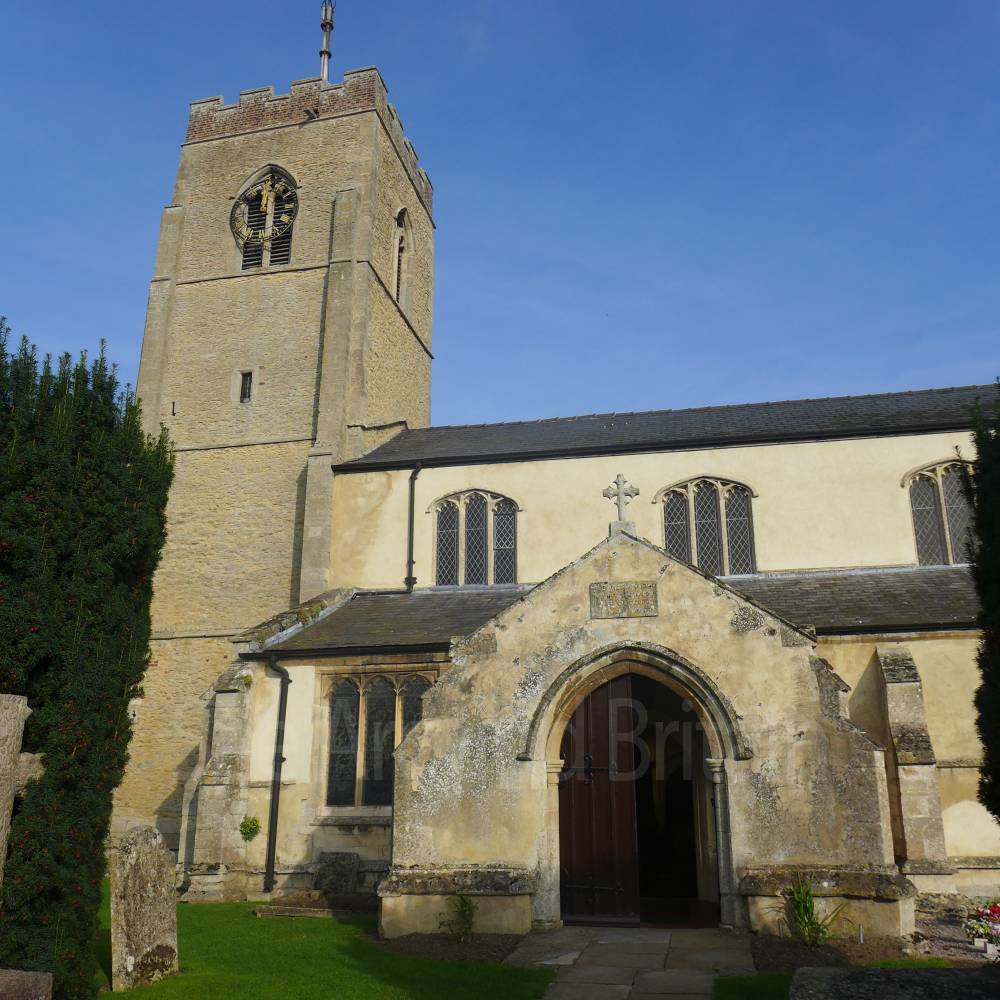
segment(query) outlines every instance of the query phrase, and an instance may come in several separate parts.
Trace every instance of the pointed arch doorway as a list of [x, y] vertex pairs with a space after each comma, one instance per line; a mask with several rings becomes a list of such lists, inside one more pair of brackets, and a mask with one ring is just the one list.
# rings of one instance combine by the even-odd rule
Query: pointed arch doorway
[[704, 763], [709, 755], [704, 732], [690, 701], [649, 676], [624, 672], [591, 691], [575, 709], [563, 734], [559, 752], [564, 764], [559, 779], [560, 912], [564, 923], [702, 925], [719, 924], [719, 882], [714, 788]]

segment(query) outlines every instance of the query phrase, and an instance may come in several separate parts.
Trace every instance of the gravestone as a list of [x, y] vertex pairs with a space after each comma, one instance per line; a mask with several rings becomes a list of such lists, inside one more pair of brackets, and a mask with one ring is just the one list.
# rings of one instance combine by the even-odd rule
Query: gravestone
[[18, 971], [16, 970], [0, 969], [0, 997], [4, 1000], [51, 1000], [53, 987], [53, 977], [51, 973]]
[[150, 827], [138, 827], [127, 834], [112, 855], [111, 884], [112, 987], [116, 992], [153, 982], [178, 971], [177, 957], [175, 861], [158, 831]]
[[11, 821], [11, 815], [20, 780], [21, 747], [24, 724], [30, 714], [25, 697], [0, 693], [0, 881], [2, 881]]

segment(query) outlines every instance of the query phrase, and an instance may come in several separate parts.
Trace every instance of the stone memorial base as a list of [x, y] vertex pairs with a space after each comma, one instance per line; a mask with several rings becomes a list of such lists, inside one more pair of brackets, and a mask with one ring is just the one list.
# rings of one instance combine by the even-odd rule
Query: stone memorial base
[[4, 1000], [51, 1000], [53, 988], [53, 976], [49, 973], [24, 971], [5, 969], [0, 969], [0, 997]]

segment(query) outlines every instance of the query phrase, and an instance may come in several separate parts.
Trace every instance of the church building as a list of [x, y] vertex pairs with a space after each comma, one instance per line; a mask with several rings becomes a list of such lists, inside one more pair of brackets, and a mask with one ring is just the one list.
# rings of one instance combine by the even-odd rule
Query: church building
[[1000, 827], [975, 799], [981, 748], [974, 728], [978, 605], [967, 566], [970, 513], [961, 487], [975, 405], [995, 399], [994, 385], [466, 426], [430, 425], [435, 193], [376, 67], [354, 70], [332, 83], [324, 72], [278, 96], [269, 87], [193, 102], [171, 202], [163, 212], [137, 386], [150, 433], [165, 425], [177, 455], [166, 546], [154, 585], [152, 658], [135, 714], [130, 766], [116, 799], [115, 832], [153, 822], [177, 853], [178, 879], [189, 899], [281, 898], [312, 890], [320, 873], [339, 899], [378, 908], [384, 935], [437, 931], [457, 894], [477, 899], [477, 930], [516, 933], [568, 923], [687, 923], [773, 930], [778, 896], [800, 875], [812, 878], [825, 908], [845, 901], [844, 925], [873, 935], [910, 933], [920, 896], [997, 894], [1000, 884]]

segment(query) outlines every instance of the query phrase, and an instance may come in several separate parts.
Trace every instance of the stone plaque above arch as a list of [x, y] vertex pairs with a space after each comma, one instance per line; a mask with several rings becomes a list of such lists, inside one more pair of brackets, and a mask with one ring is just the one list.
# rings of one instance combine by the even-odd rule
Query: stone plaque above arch
[[595, 619], [607, 619], [649, 617], [656, 617], [658, 613], [658, 599], [655, 581], [627, 581], [625, 582], [595, 582], [590, 584], [590, 618]]

